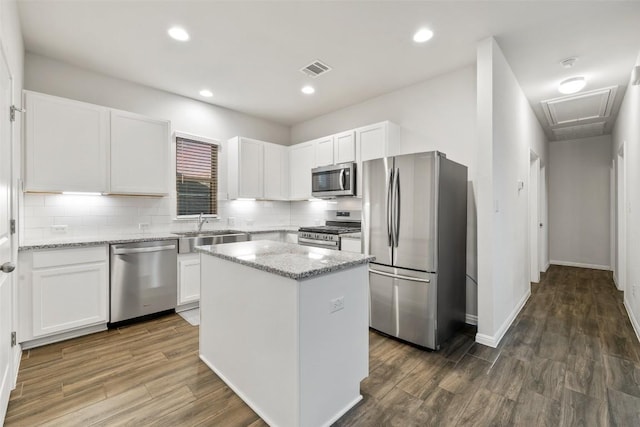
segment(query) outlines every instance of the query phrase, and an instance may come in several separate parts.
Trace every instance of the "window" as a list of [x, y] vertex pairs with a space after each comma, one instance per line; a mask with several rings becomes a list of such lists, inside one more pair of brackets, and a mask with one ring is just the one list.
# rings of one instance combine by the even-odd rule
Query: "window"
[[176, 176], [177, 216], [202, 215], [218, 215], [217, 192], [218, 150], [218, 145], [195, 137], [176, 136]]

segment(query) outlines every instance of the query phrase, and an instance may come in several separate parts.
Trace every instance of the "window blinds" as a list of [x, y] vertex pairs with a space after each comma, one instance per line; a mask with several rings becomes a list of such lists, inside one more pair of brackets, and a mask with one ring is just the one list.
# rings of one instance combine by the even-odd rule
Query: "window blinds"
[[176, 170], [177, 216], [202, 214], [209, 215], [214, 215], [218, 214], [217, 197], [217, 177], [218, 155], [217, 146], [212, 144], [179, 137], [176, 141]]

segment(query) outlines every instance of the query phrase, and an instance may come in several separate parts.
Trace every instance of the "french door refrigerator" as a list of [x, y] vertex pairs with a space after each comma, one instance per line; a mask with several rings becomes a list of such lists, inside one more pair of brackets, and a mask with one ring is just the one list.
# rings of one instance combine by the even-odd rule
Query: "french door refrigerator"
[[466, 287], [467, 174], [467, 168], [448, 159], [441, 152], [426, 152], [365, 161], [363, 165], [363, 252], [376, 256], [369, 269], [370, 301], [370, 324], [371, 328], [414, 344], [436, 350], [465, 322]]

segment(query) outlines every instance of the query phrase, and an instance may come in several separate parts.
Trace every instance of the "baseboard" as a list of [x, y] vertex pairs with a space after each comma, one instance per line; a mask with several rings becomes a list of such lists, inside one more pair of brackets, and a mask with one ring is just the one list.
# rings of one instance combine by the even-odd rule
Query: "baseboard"
[[106, 324], [99, 324], [96, 325], [75, 330], [54, 335], [27, 341], [21, 343], [22, 350], [25, 350], [49, 344], [82, 336], [98, 332], [104, 331], [108, 329]]
[[618, 290], [622, 290], [619, 285], [618, 282], [618, 280], [615, 272], [614, 270], [612, 275], [615, 286]]
[[549, 268], [551, 264], [549, 263], [551, 262], [547, 262], [545, 266], [544, 267], [544, 271], [542, 271], [543, 273], [547, 271]]
[[469, 314], [467, 313], [465, 316], [465, 323], [468, 324], [473, 325], [477, 325], [478, 323], [478, 319], [477, 315]]
[[176, 314], [177, 313], [197, 308], [199, 308], [199, 301], [194, 301], [196, 302], [187, 303], [182, 305], [178, 305], [175, 309]]
[[624, 305], [634, 330], [639, 341], [640, 341], [640, 322], [638, 322], [629, 306], [626, 297], [624, 300]]
[[507, 318], [503, 323], [496, 333], [492, 336], [487, 335], [478, 333], [475, 338], [478, 343], [491, 347], [496, 348], [499, 344], [513, 322], [530, 297], [531, 293], [530, 289], [529, 289], [515, 307]]
[[611, 267], [609, 266], [594, 264], [581, 263], [565, 261], [551, 260], [549, 264], [555, 265], [575, 267], [593, 269], [610, 271]]
[[14, 348], [13, 352], [14, 370], [13, 387], [11, 388], [15, 388], [17, 381], [18, 374], [22, 358], [22, 346], [18, 343]]

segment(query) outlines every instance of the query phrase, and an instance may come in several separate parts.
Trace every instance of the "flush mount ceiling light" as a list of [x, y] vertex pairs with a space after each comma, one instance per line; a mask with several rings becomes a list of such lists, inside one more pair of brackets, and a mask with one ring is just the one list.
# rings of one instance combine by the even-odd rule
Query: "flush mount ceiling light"
[[419, 43], [423, 43], [429, 40], [433, 37], [434, 33], [430, 30], [425, 28], [419, 30], [414, 34], [413, 38], [414, 42]]
[[168, 34], [174, 39], [180, 41], [188, 41], [190, 37], [186, 30], [180, 27], [173, 27], [168, 30]]
[[301, 92], [308, 95], [315, 93], [315, 89], [311, 86], [307, 85], [307, 86], [302, 87]]
[[586, 79], [583, 77], [574, 77], [565, 80], [561, 82], [558, 88], [559, 92], [565, 94], [572, 94], [578, 92], [584, 88], [586, 84]]
[[200, 91], [199, 94], [204, 97], [212, 97], [213, 95], [213, 94], [210, 90], [204, 89]]

